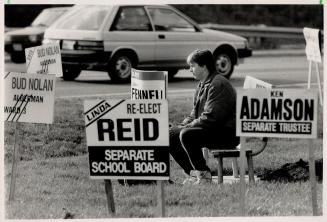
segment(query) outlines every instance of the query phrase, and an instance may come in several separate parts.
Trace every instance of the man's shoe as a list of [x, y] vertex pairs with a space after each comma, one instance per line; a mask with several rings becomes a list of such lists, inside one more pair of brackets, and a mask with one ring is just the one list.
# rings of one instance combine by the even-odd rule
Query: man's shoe
[[204, 184], [211, 183], [212, 181], [212, 177], [210, 171], [202, 171], [192, 170], [190, 174], [190, 176], [195, 177], [196, 179], [193, 184], [197, 185], [198, 184]]

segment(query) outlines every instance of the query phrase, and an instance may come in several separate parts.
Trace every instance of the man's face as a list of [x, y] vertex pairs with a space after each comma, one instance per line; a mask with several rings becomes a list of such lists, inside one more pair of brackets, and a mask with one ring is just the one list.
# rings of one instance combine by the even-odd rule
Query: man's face
[[189, 68], [190, 71], [193, 75], [196, 80], [200, 80], [200, 81], [205, 79], [206, 77], [205, 66], [202, 67], [198, 65], [198, 64], [194, 62], [191, 62], [189, 63], [190, 69]]

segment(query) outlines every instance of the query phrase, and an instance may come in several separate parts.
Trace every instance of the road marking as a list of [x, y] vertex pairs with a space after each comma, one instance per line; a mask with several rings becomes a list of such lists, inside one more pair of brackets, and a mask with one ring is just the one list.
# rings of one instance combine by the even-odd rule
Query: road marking
[[[119, 96], [130, 96], [130, 92], [124, 92], [120, 93], [113, 93], [101, 94], [85, 95], [81, 95], [63, 96], [59, 96], [55, 98], [58, 98], [64, 99], [81, 98], [87, 98], [100, 97]], [[183, 89], [179, 90], [170, 90], [168, 91], [168, 95], [171, 97], [176, 97], [184, 95], [190, 95], [188, 94], [192, 93], [192, 96], [195, 91], [195, 89]], [[295, 84], [286, 84], [274, 85], [274, 87], [279, 88], [299, 87], [306, 87], [307, 85], [307, 83], [297, 83]], [[317, 82], [313, 84], [310, 85], [314, 86], [318, 86]], [[238, 88], [242, 88], [242, 86], [238, 86], [240, 87], [235, 87]]]

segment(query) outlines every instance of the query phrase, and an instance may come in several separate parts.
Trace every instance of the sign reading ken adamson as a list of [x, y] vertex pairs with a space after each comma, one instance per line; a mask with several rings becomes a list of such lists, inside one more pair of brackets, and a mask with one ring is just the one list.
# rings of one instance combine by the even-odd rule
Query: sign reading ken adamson
[[237, 136], [262, 137], [300, 138], [317, 138], [317, 91], [313, 90], [283, 89], [276, 89], [272, 90], [262, 89], [239, 89], [237, 92]]

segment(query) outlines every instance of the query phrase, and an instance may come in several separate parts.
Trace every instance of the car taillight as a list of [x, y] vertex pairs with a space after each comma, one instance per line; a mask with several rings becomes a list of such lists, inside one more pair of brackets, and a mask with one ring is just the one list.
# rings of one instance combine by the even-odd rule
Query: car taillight
[[77, 41], [76, 46], [75, 46], [77, 50], [104, 50], [104, 46], [102, 41]]

